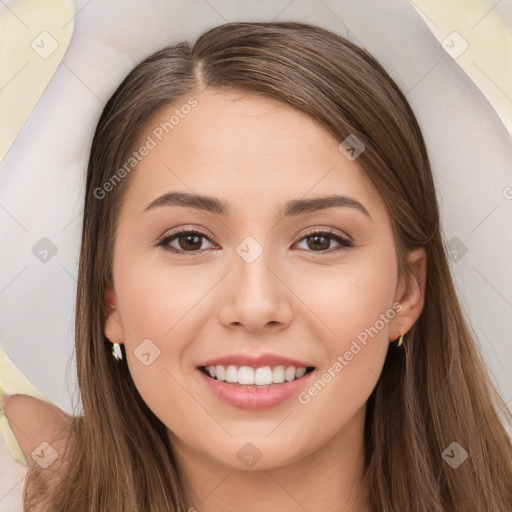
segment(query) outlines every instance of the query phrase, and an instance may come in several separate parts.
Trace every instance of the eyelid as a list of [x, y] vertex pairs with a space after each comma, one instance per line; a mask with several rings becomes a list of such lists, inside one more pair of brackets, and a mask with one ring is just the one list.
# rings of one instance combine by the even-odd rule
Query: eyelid
[[309, 228], [306, 232], [302, 234], [299, 240], [300, 242], [304, 238], [313, 234], [319, 233], [327, 233], [333, 235], [334, 237], [338, 237], [348, 242], [353, 243], [352, 238], [348, 235], [340, 231], [333, 228], [319, 227]]
[[166, 231], [163, 235], [159, 236], [157, 241], [160, 242], [169, 238], [170, 237], [184, 233], [191, 233], [196, 234], [208, 239], [210, 242], [214, 243], [213, 240], [214, 239], [213, 235], [209, 234], [205, 228], [199, 228], [188, 226], [181, 226], [171, 230]]

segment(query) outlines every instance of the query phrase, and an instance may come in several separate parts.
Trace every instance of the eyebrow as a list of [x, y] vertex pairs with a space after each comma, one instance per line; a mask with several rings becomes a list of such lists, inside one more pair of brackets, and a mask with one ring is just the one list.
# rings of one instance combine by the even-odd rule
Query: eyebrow
[[[371, 216], [365, 207], [360, 202], [353, 198], [344, 195], [334, 194], [329, 196], [306, 199], [295, 199], [289, 201], [279, 208], [276, 217], [276, 222], [286, 217], [295, 216], [306, 213], [314, 212], [333, 207], [347, 207], [356, 209], [372, 220]], [[189, 193], [179, 192], [168, 192], [154, 200], [144, 208], [141, 214], [159, 207], [166, 206], [178, 206], [199, 209], [226, 217], [230, 215], [231, 209], [229, 204], [214, 197]]]

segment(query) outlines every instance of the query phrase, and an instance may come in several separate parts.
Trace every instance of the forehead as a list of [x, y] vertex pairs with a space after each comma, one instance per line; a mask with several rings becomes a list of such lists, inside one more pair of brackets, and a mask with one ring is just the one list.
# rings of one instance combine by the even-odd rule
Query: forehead
[[132, 176], [125, 202], [136, 203], [140, 212], [149, 201], [169, 190], [177, 190], [214, 196], [248, 204], [262, 205], [310, 195], [342, 194], [358, 196], [359, 200], [374, 203], [373, 209], [383, 206], [379, 196], [357, 161], [349, 161], [338, 149], [340, 141], [304, 113], [272, 98], [234, 91], [207, 90], [193, 97], [197, 104], [192, 108], [184, 108], [189, 98], [159, 111], [147, 125], [140, 137], [138, 147], [148, 141], [152, 147], [138, 164]]

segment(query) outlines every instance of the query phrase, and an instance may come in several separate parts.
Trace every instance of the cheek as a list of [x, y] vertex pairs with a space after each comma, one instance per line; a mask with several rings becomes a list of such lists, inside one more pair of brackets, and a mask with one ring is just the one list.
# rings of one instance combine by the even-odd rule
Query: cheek
[[310, 428], [318, 428], [317, 419], [329, 410], [329, 420], [320, 427], [323, 435], [328, 435], [347, 422], [365, 403], [378, 381], [389, 345], [389, 326], [397, 311], [393, 307], [396, 278], [394, 247], [390, 245], [388, 252], [369, 251], [335, 268], [319, 269], [309, 275], [304, 292], [309, 294], [306, 301], [329, 329], [324, 329], [323, 345], [326, 355], [325, 363], [318, 371], [317, 379], [298, 397], [298, 401], [305, 409], [304, 422], [311, 423]]
[[[128, 343], [135, 344], [146, 338], [154, 339], [160, 347], [169, 345], [169, 339], [173, 341], [172, 346], [178, 348], [176, 342], [183, 337], [175, 334], [199, 306], [198, 301], [214, 283], [214, 276], [209, 280], [207, 275], [194, 266], [177, 267], [166, 263], [162, 257], [137, 257], [135, 253], [133, 258], [119, 259], [116, 276], [116, 286], [123, 323], [126, 327]], [[197, 279], [198, 272], [202, 272], [205, 279]]]
[[[204, 310], [212, 305], [208, 293], [219, 279], [218, 271], [195, 265], [176, 266], [166, 262], [164, 257], [153, 254], [149, 256], [138, 255], [134, 247], [118, 253], [132, 257], [121, 257], [116, 261], [115, 274], [116, 288], [122, 322], [125, 328], [125, 351], [131, 376], [142, 398], [158, 417], [168, 420], [169, 406], [180, 409], [187, 406], [189, 396], [182, 386], [191, 371], [194, 362], [189, 355], [197, 332], [201, 330], [202, 324], [211, 320], [211, 311]], [[190, 410], [183, 410], [179, 417], [190, 415]], [[196, 277], [201, 272], [201, 278]], [[173, 424], [171, 419], [167, 424]]]
[[119, 287], [120, 307], [123, 323], [126, 327], [125, 348], [130, 375], [141, 397], [155, 415], [169, 427], [179, 431], [184, 428], [186, 421], [204, 421], [197, 410], [189, 405], [190, 396], [184, 388], [184, 377], [181, 366], [191, 337], [190, 319], [194, 314], [192, 307], [203, 294], [181, 273], [155, 265], [151, 269], [144, 265], [134, 265], [129, 268], [125, 266], [124, 279]]
[[137, 256], [134, 249], [122, 251], [120, 248], [119, 253], [125, 255], [132, 254], [133, 257], [120, 257], [115, 264], [115, 280], [119, 312], [125, 333], [124, 342], [128, 365], [134, 382], [144, 398], [148, 395], [154, 395], [156, 389], [161, 389], [162, 384], [169, 385], [170, 374], [176, 374], [187, 337], [185, 332], [187, 312], [197, 291], [193, 286], [188, 286], [180, 273], [173, 272], [173, 278], [169, 277], [171, 270]]
[[[301, 270], [301, 286], [294, 289], [300, 297], [323, 322], [325, 335], [324, 340], [328, 342], [331, 350], [343, 348], [345, 344], [367, 328], [373, 326], [379, 319], [381, 314], [385, 314], [393, 304], [396, 281], [396, 262], [394, 256], [393, 247], [388, 251], [371, 250], [355, 252], [340, 263], [333, 265], [320, 265], [316, 266], [309, 264]], [[387, 321], [383, 327], [379, 321], [378, 326], [384, 337], [387, 335]], [[391, 311], [388, 316], [394, 313]]]

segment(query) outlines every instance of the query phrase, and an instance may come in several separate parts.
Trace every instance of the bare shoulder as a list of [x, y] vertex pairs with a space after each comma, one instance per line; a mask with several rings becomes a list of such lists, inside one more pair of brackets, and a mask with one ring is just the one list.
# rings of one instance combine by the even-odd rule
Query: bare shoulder
[[71, 437], [72, 417], [57, 407], [42, 400], [28, 395], [16, 394], [7, 398], [4, 405], [4, 412], [9, 422], [10, 427], [27, 460], [29, 468], [37, 465], [43, 467], [51, 467], [55, 470], [62, 468], [64, 451]]

